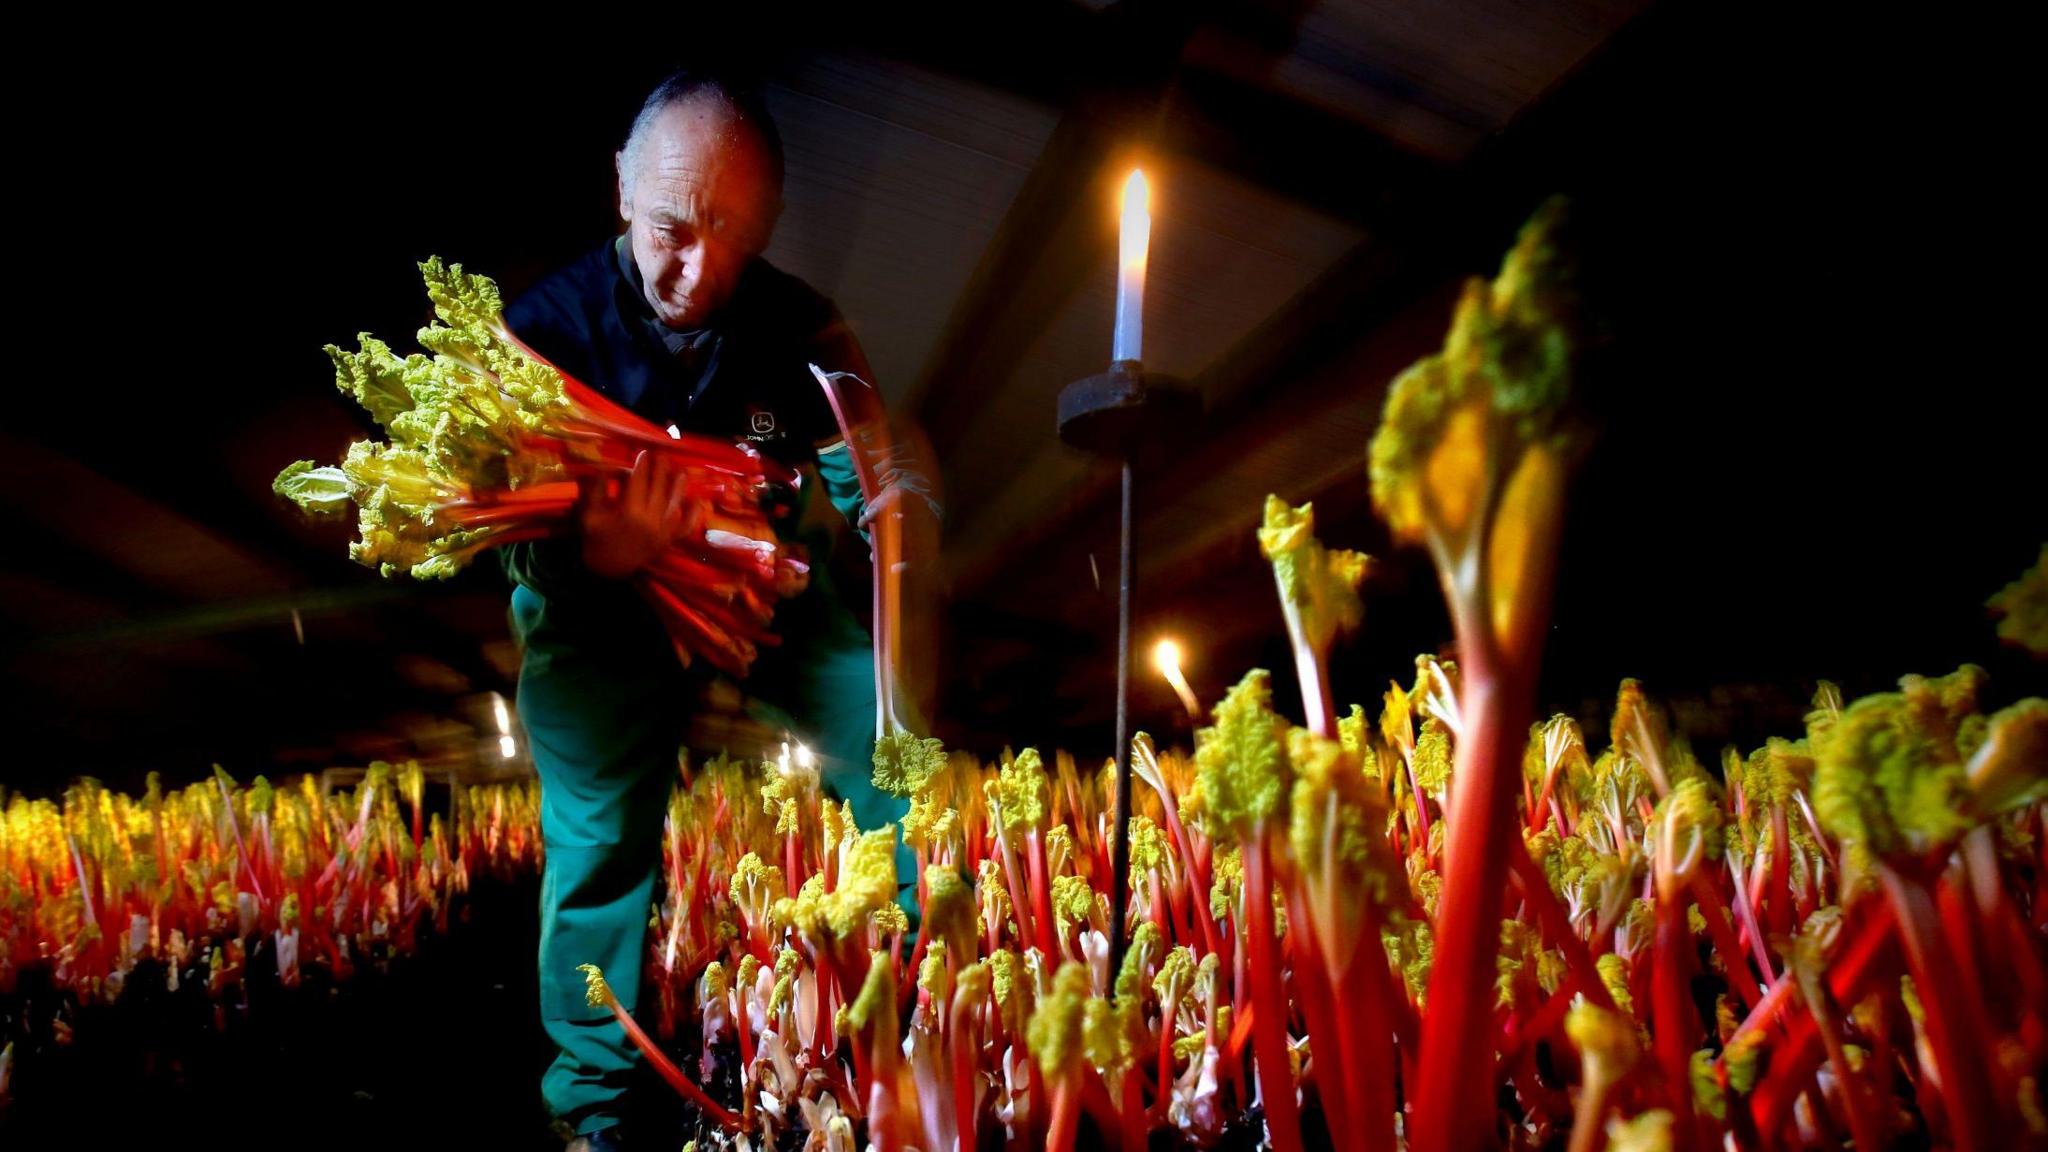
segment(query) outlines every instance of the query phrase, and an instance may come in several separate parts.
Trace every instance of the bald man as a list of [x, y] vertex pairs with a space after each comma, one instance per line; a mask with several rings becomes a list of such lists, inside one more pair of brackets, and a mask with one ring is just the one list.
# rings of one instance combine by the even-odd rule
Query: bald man
[[[858, 342], [828, 299], [762, 260], [780, 210], [783, 162], [779, 135], [757, 97], [715, 78], [680, 72], [649, 95], [616, 157], [619, 213], [627, 230], [533, 288], [506, 311], [511, 329], [559, 367], [659, 425], [751, 443], [765, 455], [793, 466], [813, 466], [833, 506], [857, 528], [879, 513], [935, 525], [938, 510], [923, 472], [902, 457], [880, 462], [883, 490], [872, 508], [863, 503], [849, 453], [809, 364], [873, 381]], [[544, 1100], [579, 1149], [619, 1148], [620, 1099], [636, 1055], [606, 1010], [586, 1007], [579, 964], [599, 964], [629, 1010], [637, 1000], [667, 799], [689, 710], [712, 673], [680, 668], [660, 623], [630, 587], [630, 578], [665, 549], [673, 529], [672, 486], [660, 460], [643, 460], [636, 480], [585, 495], [575, 535], [506, 549], [515, 626], [525, 645], [518, 704], [541, 781], [546, 864], [541, 903], [540, 983], [543, 1022], [561, 1052], [542, 1080]], [[778, 608], [775, 625], [784, 645], [767, 649], [744, 685], [751, 713], [814, 744], [828, 792], [851, 801], [862, 828], [901, 818], [902, 806], [869, 784], [875, 703], [871, 644], [831, 586], [830, 567], [815, 550], [810, 590]], [[803, 494], [786, 492], [777, 511], [786, 542], [801, 536]]]

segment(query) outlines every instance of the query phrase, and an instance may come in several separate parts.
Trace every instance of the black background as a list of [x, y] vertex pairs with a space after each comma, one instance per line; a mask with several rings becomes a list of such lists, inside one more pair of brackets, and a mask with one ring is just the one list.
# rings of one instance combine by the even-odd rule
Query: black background
[[[1573, 131], [1557, 145], [1505, 160], [1495, 227], [1474, 229], [1449, 262], [1486, 272], [1521, 214], [1551, 190], [1575, 195], [1600, 342], [1587, 387], [1603, 431], [1573, 487], [1540, 705], [1590, 719], [1625, 674], [1684, 704], [1708, 743], [1779, 732], [1821, 676], [1857, 693], [1970, 660], [1992, 668], [1994, 701], [2043, 690], [2042, 666], [1996, 644], [1982, 601], [2032, 562], [2048, 532], [2041, 463], [2037, 181], [2022, 177], [2038, 124], [2000, 31], [1959, 21], [1907, 23], [1849, 8], [1790, 17], [1757, 9], [1663, 5], [1623, 31], [1586, 70]], [[318, 584], [356, 580], [333, 540], [284, 528], [263, 486], [281, 460], [336, 453], [351, 430], [317, 349], [361, 330], [401, 334], [422, 320], [412, 261], [453, 252], [517, 287], [612, 228], [608, 155], [645, 86], [678, 59], [744, 60], [760, 71], [842, 48], [962, 57], [994, 74], [1061, 68], [998, 35], [961, 40], [967, 18], [716, 20], [685, 10], [674, 38], [615, 28], [313, 24], [255, 41], [186, 25], [50, 46], [65, 65], [16, 86], [10, 435], [50, 446], [224, 534], [272, 547]], [[154, 765], [176, 779], [221, 758], [249, 773], [273, 766], [278, 743], [363, 701], [312, 663], [189, 687], [204, 696], [249, 697], [245, 723], [183, 724], [181, 699], [128, 700], [126, 717], [147, 739], [119, 739], [102, 712], [54, 707], [33, 645], [9, 653], [10, 788], [40, 789], [87, 770], [128, 785]], [[1368, 588], [1368, 636], [1336, 657], [1340, 696], [1363, 698], [1449, 635], [1426, 563], [1396, 552]], [[1013, 738], [1106, 749], [1106, 713], [992, 720], [961, 700], [949, 738], [987, 751]], [[9, 570], [88, 587], [114, 580], [76, 550], [25, 529], [10, 533]], [[1383, 532], [1365, 513], [1362, 444], [1357, 479], [1319, 498], [1327, 540], [1389, 555]], [[1211, 652], [1198, 686], [1211, 696], [1253, 660], [1285, 668], [1277, 610], [1226, 599], [1212, 610], [1272, 612], [1271, 639]], [[1218, 588], [1255, 578], [1255, 552], [1219, 563]], [[1170, 724], [1162, 687], [1140, 690], [1140, 721]], [[1077, 654], [1053, 646], [1042, 659], [1047, 680]], [[8, 504], [45, 498], [16, 473]], [[1108, 694], [1107, 648], [1082, 654], [1103, 667], [1094, 692]], [[956, 653], [980, 642], [967, 623], [948, 639]], [[15, 639], [34, 641], [37, 622], [13, 618]]]

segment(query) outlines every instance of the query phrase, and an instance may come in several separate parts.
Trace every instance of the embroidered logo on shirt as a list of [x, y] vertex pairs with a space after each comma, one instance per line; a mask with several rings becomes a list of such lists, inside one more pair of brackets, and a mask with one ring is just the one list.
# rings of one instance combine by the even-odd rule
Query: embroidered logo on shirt
[[771, 411], [756, 411], [751, 414], [751, 428], [754, 433], [760, 435], [772, 434], [776, 427], [776, 417]]

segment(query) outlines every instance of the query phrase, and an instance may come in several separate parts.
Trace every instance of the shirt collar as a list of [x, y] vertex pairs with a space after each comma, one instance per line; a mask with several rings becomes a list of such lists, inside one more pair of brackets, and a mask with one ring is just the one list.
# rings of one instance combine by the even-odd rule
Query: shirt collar
[[616, 237], [613, 247], [615, 262], [622, 279], [619, 295], [626, 314], [638, 321], [672, 357], [685, 358], [703, 352], [715, 337], [714, 331], [708, 327], [676, 332], [661, 324], [646, 300], [644, 280], [630, 251], [629, 234]]

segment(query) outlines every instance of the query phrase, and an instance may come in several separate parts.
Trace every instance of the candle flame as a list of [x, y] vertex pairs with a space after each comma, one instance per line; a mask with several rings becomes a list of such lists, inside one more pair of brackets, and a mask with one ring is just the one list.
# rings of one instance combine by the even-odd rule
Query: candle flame
[[1125, 215], [1149, 214], [1149, 185], [1141, 169], [1134, 168], [1125, 182], [1123, 193], [1122, 210]]
[[1112, 359], [1117, 362], [1142, 360], [1142, 344], [1144, 285], [1150, 240], [1149, 187], [1142, 171], [1134, 169], [1125, 183], [1122, 215], [1119, 231], [1119, 263]]
[[1154, 662], [1161, 674], [1171, 679], [1179, 670], [1181, 656], [1179, 647], [1176, 642], [1170, 639], [1160, 640], [1154, 650]]
[[1154, 647], [1154, 661], [1157, 669], [1173, 688], [1191, 719], [1199, 721], [1201, 714], [1200, 706], [1180, 666], [1181, 652], [1177, 643], [1170, 639], [1163, 639]]

